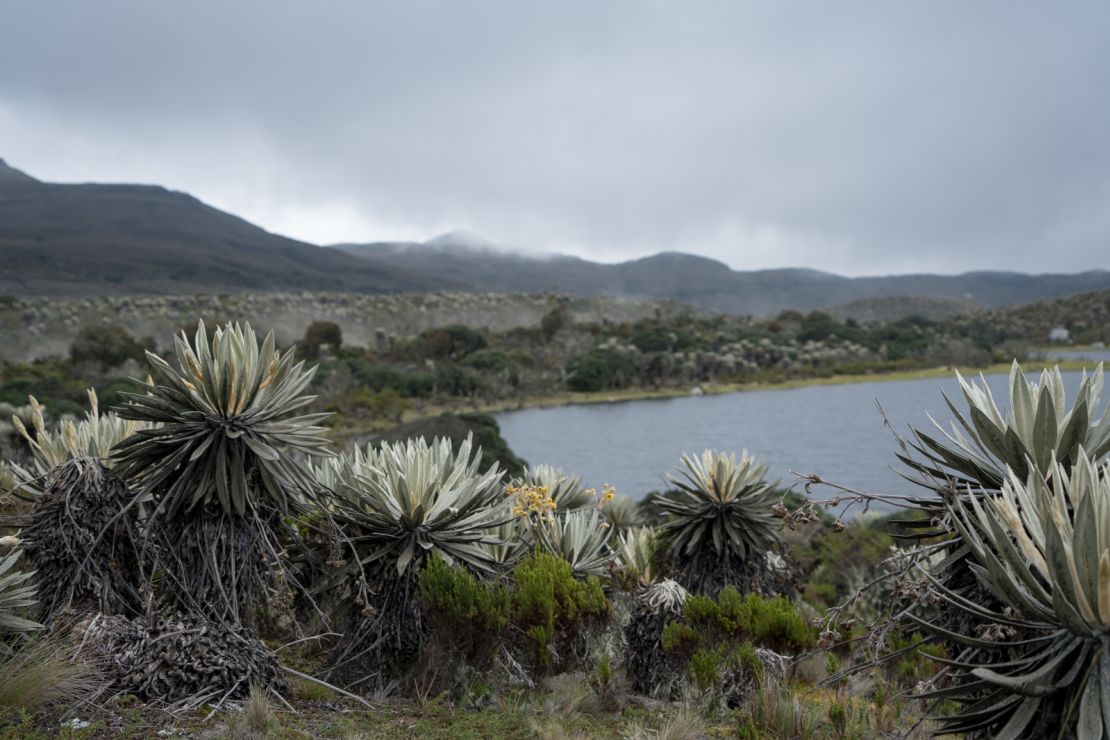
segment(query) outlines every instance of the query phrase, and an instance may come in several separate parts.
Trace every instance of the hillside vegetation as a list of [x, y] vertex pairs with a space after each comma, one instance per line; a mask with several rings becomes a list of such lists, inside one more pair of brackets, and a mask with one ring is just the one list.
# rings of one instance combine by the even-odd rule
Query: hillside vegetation
[[94, 387], [108, 402], [116, 402], [128, 378], [141, 375], [145, 348], [160, 351], [171, 346], [174, 332], [195, 326], [197, 314], [209, 323], [263, 317], [259, 325], [273, 331], [279, 347], [295, 347], [320, 365], [312, 383], [315, 409], [335, 414], [327, 422], [336, 436], [360, 438], [401, 422], [446, 411], [464, 412], [614, 395], [684, 393], [735, 388], [750, 384], [867, 375], [950, 366], [975, 367], [1040, 355], [1050, 327], [1064, 326], [1078, 342], [1108, 341], [1108, 291], [1049, 302], [1034, 310], [1010, 308], [934, 321], [916, 317], [884, 322], [842, 321], [823, 312], [785, 312], [766, 320], [701, 313], [678, 305], [540, 295], [452, 294], [381, 296], [330, 294], [195, 296], [169, 299], [108, 297], [70, 301], [14, 300], [0, 310], [0, 402], [18, 408], [32, 394], [56, 414], [77, 412], [83, 404], [85, 387]]
[[37, 298], [0, 298], [0, 359], [25, 360], [65, 354], [82, 326], [118, 324], [137, 337], [150, 338], [161, 347], [169, 343], [177, 330], [201, 317], [210, 323], [231, 320], [250, 320], [274, 332], [280, 343], [289, 345], [302, 337], [307, 326], [318, 319], [337, 323], [348, 344], [373, 349], [416, 336], [425, 330], [458, 323], [491, 332], [539, 326], [543, 315], [565, 302], [573, 321], [594, 323], [635, 321], [644, 318], [690, 312], [688, 308], [669, 302], [643, 302], [603, 298], [567, 300], [555, 295], [440, 293], [378, 294], [314, 292], [290, 293], [240, 293], [216, 295], [143, 296], [106, 296], [77, 299]]

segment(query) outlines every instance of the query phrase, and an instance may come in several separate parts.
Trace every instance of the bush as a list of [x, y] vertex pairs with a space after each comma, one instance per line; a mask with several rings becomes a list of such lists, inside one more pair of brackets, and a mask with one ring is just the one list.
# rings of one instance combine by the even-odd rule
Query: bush
[[694, 685], [714, 703], [721, 701], [735, 707], [763, 685], [765, 668], [756, 648], [795, 653], [814, 645], [816, 636], [815, 630], [808, 625], [789, 600], [781, 597], [766, 598], [754, 593], [743, 598], [733, 586], [722, 589], [716, 600], [706, 596], [688, 596], [681, 619], [668, 623], [662, 633], [662, 644], [665, 651], [685, 664], [689, 676]]
[[396, 389], [388, 387], [378, 391], [363, 388], [351, 391], [342, 400], [340, 406], [344, 413], [354, 416], [367, 416], [373, 419], [383, 419], [396, 422], [400, 422], [409, 404]]
[[473, 371], [454, 365], [450, 365], [440, 369], [436, 375], [436, 382], [438, 392], [453, 396], [472, 396], [483, 389], [485, 385], [481, 376]]
[[424, 612], [423, 624], [430, 644], [438, 654], [434, 657], [446, 657], [455, 668], [461, 662], [481, 670], [487, 667], [496, 653], [508, 623], [509, 611], [509, 595], [504, 586], [484, 583], [464, 569], [450, 566], [438, 555], [431, 558], [418, 581]]
[[311, 354], [315, 355], [322, 345], [328, 345], [332, 352], [337, 352], [342, 344], [342, 333], [338, 324], [330, 321], [314, 321], [307, 327], [304, 337], [306, 348]]
[[527, 651], [534, 666], [543, 671], [551, 667], [552, 651], [556, 652], [565, 662], [568, 655], [575, 652], [575, 642], [584, 643], [584, 629], [591, 620], [605, 614], [609, 608], [599, 581], [593, 577], [581, 582], [574, 578], [569, 564], [560, 558], [546, 553], [536, 552], [521, 562], [514, 572], [516, 589], [512, 596], [512, 623], [526, 635]]
[[694, 336], [684, 330], [664, 325], [654, 321], [647, 321], [638, 323], [630, 338], [631, 343], [642, 352], [668, 352], [685, 351], [692, 348], [696, 343]]
[[716, 599], [706, 596], [691, 595], [686, 601], [682, 619], [668, 624], [663, 632], [663, 645], [668, 652], [691, 658], [699, 651], [712, 647], [731, 644], [737, 646], [746, 643], [784, 653], [796, 653], [813, 646], [816, 640], [815, 631], [799, 613], [793, 603], [782, 597], [769, 598], [754, 593], [742, 597], [734, 587], [730, 586], [722, 590]]
[[874, 522], [864, 523], [857, 521], [850, 522], [840, 533], [827, 525], [812, 538], [809, 547], [792, 549], [791, 555], [800, 572], [807, 574], [802, 590], [807, 601], [821, 609], [826, 609], [841, 603], [861, 585], [860, 580], [864, 574], [881, 572], [881, 563], [892, 555], [892, 539], [884, 530], [890, 519], [884, 519]]
[[841, 323], [828, 314], [818, 311], [813, 311], [806, 315], [802, 321], [800, 331], [797, 336], [797, 340], [801, 342], [812, 341], [821, 341], [843, 331], [844, 327]]
[[404, 372], [394, 367], [376, 364], [357, 357], [348, 357], [340, 361], [335, 367], [345, 367], [354, 377], [359, 385], [379, 393], [388, 388], [395, 390], [404, 398], [427, 398], [431, 396], [436, 384], [436, 376], [425, 372]]
[[545, 342], [550, 342], [559, 331], [569, 323], [568, 310], [565, 303], [561, 303], [545, 315], [541, 320], [540, 328], [542, 336]]
[[464, 366], [478, 370], [489, 372], [498, 372], [507, 369], [509, 365], [509, 359], [504, 350], [488, 348], [471, 353], [464, 358], [461, 363]]
[[586, 355], [572, 360], [567, 368], [567, 386], [572, 391], [589, 392], [626, 387], [631, 384], [634, 378], [635, 367], [632, 358], [625, 353], [612, 349], [604, 348], [595, 350]]
[[463, 325], [454, 324], [442, 328], [430, 329], [422, 332], [418, 339], [418, 351], [425, 357], [436, 359], [460, 359], [487, 346], [487, 339], [482, 333]]
[[67, 414], [78, 415], [83, 412], [86, 395], [86, 383], [70, 372], [68, 368], [56, 361], [38, 361], [33, 363], [6, 364], [0, 370], [0, 402], [16, 407], [26, 404], [29, 396], [35, 396], [49, 411], [54, 418]]
[[145, 348], [143, 343], [139, 342], [123, 327], [114, 325], [88, 325], [80, 330], [70, 346], [70, 356], [74, 363], [94, 363], [104, 370], [118, 366], [131, 359], [142, 361], [145, 357]]

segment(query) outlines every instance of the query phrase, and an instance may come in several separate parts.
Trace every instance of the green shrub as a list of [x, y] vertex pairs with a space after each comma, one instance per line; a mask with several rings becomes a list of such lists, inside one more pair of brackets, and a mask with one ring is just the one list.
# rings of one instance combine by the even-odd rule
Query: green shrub
[[380, 392], [387, 388], [396, 390], [403, 398], [429, 398], [436, 386], [436, 378], [434, 374], [423, 372], [405, 372], [392, 366], [380, 365], [366, 359], [357, 357], [346, 357], [331, 368], [341, 367], [348, 370], [359, 385], [376, 392]]
[[568, 563], [561, 558], [537, 551], [521, 562], [514, 572], [516, 589], [512, 596], [512, 623], [527, 635], [528, 653], [534, 664], [542, 669], [549, 667], [551, 662], [551, 648], [555, 647], [561, 656], [567, 651], [561, 648], [580, 636], [588, 621], [607, 613], [608, 607], [599, 579], [592, 577], [584, 581], [576, 580]]
[[819, 311], [813, 311], [806, 315], [802, 321], [801, 329], [796, 338], [801, 342], [826, 340], [835, 335], [842, 333], [845, 329], [844, 325], [832, 316]]
[[617, 709], [620, 698], [619, 684], [616, 679], [612, 658], [607, 651], [596, 663], [588, 678], [589, 684], [594, 690], [603, 706], [611, 710]]
[[417, 352], [424, 357], [435, 359], [460, 359], [487, 346], [487, 339], [482, 333], [463, 325], [456, 324], [424, 331], [417, 340]]
[[304, 342], [309, 353], [314, 356], [319, 350], [322, 345], [328, 345], [333, 353], [338, 351], [342, 344], [342, 331], [337, 323], [330, 321], [314, 321], [305, 329]]
[[417, 580], [424, 611], [423, 624], [431, 643], [439, 648], [439, 654], [447, 654], [477, 668], [484, 668], [493, 657], [508, 624], [510, 600], [508, 592], [503, 585], [482, 582], [465, 569], [450, 566], [440, 556], [433, 556]]
[[712, 649], [702, 648], [697, 649], [690, 658], [689, 669], [690, 675], [696, 687], [703, 692], [708, 692], [716, 685], [724, 656], [725, 649], [723, 645]]
[[767, 648], [780, 652], [796, 652], [815, 643], [815, 632], [798, 613], [790, 601], [782, 597], [768, 598], [753, 593], [743, 597], [730, 585], [722, 590], [716, 599], [705, 596], [689, 596], [684, 605], [681, 619], [668, 623], [663, 630], [662, 643], [666, 652], [685, 665], [692, 684], [714, 705], [721, 701], [732, 707], [744, 702], [752, 687], [761, 687], [764, 679], [764, 666], [757, 653], [757, 648]]
[[486, 385], [481, 375], [473, 370], [453, 365], [449, 365], [439, 369], [436, 375], [436, 388], [439, 393], [454, 396], [472, 396], [484, 389]]
[[862, 572], [880, 572], [880, 563], [891, 556], [892, 539], [884, 530], [890, 519], [883, 519], [876, 522], [864, 523], [853, 521], [840, 532], [835, 532], [832, 527], [825, 527], [813, 536], [809, 547], [792, 550], [792, 560], [801, 572], [810, 574], [802, 590], [806, 600], [818, 608], [830, 608], [843, 602], [858, 587], [857, 576]]
[[550, 342], [559, 331], [569, 323], [569, 312], [565, 303], [561, 303], [545, 314], [541, 321], [540, 328], [542, 336], [545, 342]]
[[892, 652], [901, 652], [915, 645], [916, 648], [903, 653], [893, 666], [893, 678], [904, 685], [913, 685], [934, 676], [943, 665], [935, 659], [948, 657], [944, 646], [936, 643], [923, 642], [923, 636], [919, 631], [908, 634], [904, 631], [895, 631], [891, 633], [890, 646]]
[[633, 381], [635, 369], [632, 358], [628, 354], [612, 349], [604, 348], [595, 350], [584, 356], [576, 358], [570, 362], [567, 368], [567, 387], [573, 391], [588, 392], [628, 387]]
[[0, 369], [0, 403], [6, 403], [16, 407], [26, 404], [29, 396], [35, 396], [55, 418], [67, 414], [80, 415], [84, 409], [87, 385], [81, 378], [75, 376], [67, 365], [56, 361], [43, 360], [31, 363], [5, 364]]
[[750, 622], [748, 626], [748, 632], [756, 643], [780, 652], [795, 652], [812, 647], [815, 642], [814, 630], [798, 612], [792, 602], [782, 597], [766, 598], [750, 593], [744, 600], [744, 611], [750, 610]]
[[368, 417], [374, 419], [384, 419], [397, 422], [401, 421], [404, 413], [409, 407], [408, 401], [402, 397], [398, 390], [388, 387], [376, 392], [366, 388], [355, 389], [344, 396], [340, 402], [340, 409], [346, 414], [358, 417]]
[[141, 361], [145, 358], [145, 348], [143, 343], [137, 341], [124, 327], [115, 325], [91, 325], [81, 328], [70, 346], [70, 357], [76, 363], [91, 363], [99, 365], [104, 370], [118, 366], [130, 359]]
[[691, 657], [700, 642], [699, 633], [694, 628], [687, 624], [679, 622], [671, 622], [664, 627], [662, 638], [662, 643], [665, 650], [676, 655]]
[[676, 330], [653, 321], [639, 323], [630, 338], [631, 343], [642, 352], [668, 352], [685, 351], [693, 347], [697, 342], [691, 334], [680, 329]]
[[467, 367], [487, 372], [497, 372], [507, 369], [509, 365], [509, 356], [502, 350], [498, 349], [487, 348], [472, 353], [466, 356], [460, 363]]
[[764, 672], [764, 667], [762, 662], [757, 655], [755, 646], [749, 642], [744, 642], [734, 648], [730, 658], [738, 666], [742, 668], [751, 675], [755, 676], [758, 682], [762, 683]]
[[696, 686], [706, 692], [720, 679], [722, 671], [741, 671], [762, 681], [763, 667], [755, 651], [758, 646], [780, 652], [796, 653], [813, 645], [816, 637], [814, 629], [804, 619], [789, 600], [782, 597], [767, 598], [754, 593], [743, 597], [730, 585], [722, 590], [716, 599], [705, 596], [690, 596], [685, 602], [682, 619], [671, 622], [664, 628], [662, 642], [667, 652], [688, 662], [688, 671]]

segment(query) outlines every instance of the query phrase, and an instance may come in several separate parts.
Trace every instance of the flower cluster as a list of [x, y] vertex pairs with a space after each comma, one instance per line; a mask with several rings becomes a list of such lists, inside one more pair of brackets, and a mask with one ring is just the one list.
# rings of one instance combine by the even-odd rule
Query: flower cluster
[[557, 503], [550, 495], [550, 488], [546, 485], [515, 485], [509, 484], [505, 490], [506, 495], [512, 497], [512, 514], [517, 517], [523, 517], [535, 514], [542, 518], [549, 518], [557, 507]]
[[601, 509], [609, 502], [613, 500], [616, 496], [616, 489], [607, 483], [604, 483], [600, 493], [594, 488], [588, 488], [583, 491], [586, 496], [591, 496], [595, 499], [597, 508]]

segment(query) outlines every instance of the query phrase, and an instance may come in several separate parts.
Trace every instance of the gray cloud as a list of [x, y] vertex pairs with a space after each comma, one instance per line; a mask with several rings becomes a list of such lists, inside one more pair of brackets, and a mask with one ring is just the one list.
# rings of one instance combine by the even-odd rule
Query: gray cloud
[[801, 265], [853, 274], [1005, 268], [1051, 272], [1110, 266], [1110, 97], [1104, 93], [1110, 65], [1110, 10], [1103, 4], [970, 3], [504, 2], [188, 2], [0, 2], [0, 156], [43, 179], [148, 181], [187, 191], [276, 231], [318, 242], [426, 237], [459, 227], [511, 245], [617, 260], [670, 248], [715, 256], [738, 268]]

